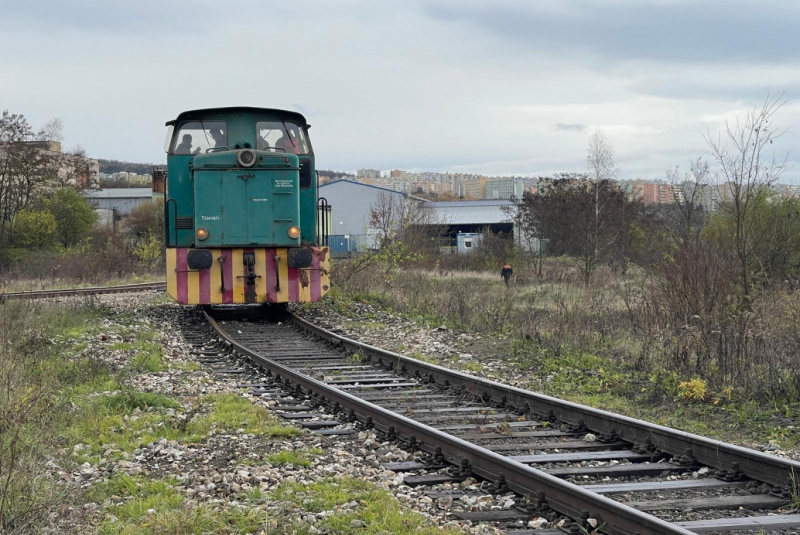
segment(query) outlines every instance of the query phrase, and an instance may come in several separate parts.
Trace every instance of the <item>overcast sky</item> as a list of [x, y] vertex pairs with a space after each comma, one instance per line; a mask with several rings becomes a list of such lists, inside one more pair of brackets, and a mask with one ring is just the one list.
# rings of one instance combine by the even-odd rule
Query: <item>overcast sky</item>
[[[703, 133], [722, 129], [725, 119], [761, 103], [769, 92], [786, 91], [790, 100], [777, 117], [778, 124], [792, 128], [775, 146], [779, 151], [794, 150], [800, 139], [800, 2], [789, 0], [563, 0], [559, 1], [507, 0], [412, 0], [393, 2], [371, 0], [267, 1], [43, 0], [36, 2], [0, 0], [0, 108], [25, 115], [36, 128], [53, 117], [63, 117], [67, 148], [80, 143], [92, 157], [163, 163], [164, 122], [189, 109], [238, 105], [284, 108], [299, 111], [309, 119], [318, 168], [353, 170], [364, 167], [532, 175], [585, 170], [586, 145], [592, 128], [602, 128], [615, 149], [622, 178], [662, 178], [667, 170], [709, 152]], [[800, 183], [799, 168], [787, 178]]]

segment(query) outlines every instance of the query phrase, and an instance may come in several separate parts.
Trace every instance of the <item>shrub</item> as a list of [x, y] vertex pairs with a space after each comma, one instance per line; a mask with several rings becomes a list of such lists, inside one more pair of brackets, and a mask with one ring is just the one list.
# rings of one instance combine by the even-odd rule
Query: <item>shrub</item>
[[57, 224], [57, 237], [63, 246], [68, 247], [75, 244], [90, 231], [96, 221], [97, 217], [90, 203], [73, 188], [63, 188], [56, 191], [42, 202], [42, 206], [54, 216]]
[[126, 220], [125, 224], [127, 231], [138, 237], [144, 237], [155, 234], [159, 236], [163, 236], [164, 222], [164, 212], [162, 203], [152, 202], [147, 202], [132, 209]]
[[685, 401], [698, 402], [702, 402], [707, 401], [710, 397], [710, 393], [707, 389], [706, 383], [703, 379], [695, 378], [688, 381], [682, 382], [678, 385], [679, 396]]
[[14, 231], [14, 240], [17, 245], [21, 247], [33, 247], [40, 249], [53, 243], [57, 230], [57, 223], [55, 218], [51, 212], [47, 211], [29, 211], [25, 210], [17, 213], [15, 220]]

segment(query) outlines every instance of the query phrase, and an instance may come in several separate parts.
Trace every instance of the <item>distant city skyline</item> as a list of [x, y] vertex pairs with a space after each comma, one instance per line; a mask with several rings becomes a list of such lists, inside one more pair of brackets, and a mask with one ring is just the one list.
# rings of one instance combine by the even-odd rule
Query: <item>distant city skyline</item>
[[[1, 0], [0, 36], [10, 46], [0, 58], [0, 108], [26, 115], [35, 128], [56, 116], [64, 119], [66, 148], [80, 143], [91, 157], [163, 164], [164, 123], [186, 109], [235, 105], [274, 107], [299, 111], [308, 117], [319, 168], [356, 170], [361, 167], [532, 176], [584, 170], [587, 141], [594, 128], [601, 128], [614, 147], [621, 178], [654, 178], [709, 152], [703, 135], [722, 131], [726, 119], [760, 104], [768, 94], [786, 89], [790, 100], [800, 93], [800, 3], [744, 0], [568, 0], [552, 3], [505, 0], [414, 0], [392, 4], [365, 0], [279, 2], [244, 0], [233, 17], [226, 5], [208, 0], [142, 1], [123, 3], [88, 0], [67, 3], [50, 0], [34, 4]], [[800, 124], [800, 101], [794, 99], [776, 117], [779, 127]], [[781, 153], [797, 147], [800, 131], [795, 127], [774, 146]], [[785, 181], [800, 183], [800, 168], [787, 173]], [[279, 69], [266, 60], [281, 57]]]

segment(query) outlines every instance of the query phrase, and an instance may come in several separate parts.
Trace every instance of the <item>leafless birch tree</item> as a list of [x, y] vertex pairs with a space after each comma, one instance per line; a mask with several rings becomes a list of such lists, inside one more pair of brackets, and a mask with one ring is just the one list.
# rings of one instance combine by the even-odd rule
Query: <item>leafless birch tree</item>
[[729, 216], [732, 232], [727, 233], [738, 261], [739, 280], [745, 309], [750, 307], [750, 296], [754, 282], [753, 276], [761, 261], [756, 253], [758, 243], [763, 239], [762, 228], [757, 223], [757, 213], [759, 206], [765, 202], [771, 188], [787, 169], [788, 154], [777, 155], [773, 143], [787, 131], [773, 125], [775, 115], [786, 103], [785, 95], [782, 91], [776, 96], [768, 95], [761, 106], [735, 116], [734, 120], [726, 121], [724, 132], [713, 134], [707, 131], [706, 140], [718, 167], [720, 182], [719, 186], [720, 210]]

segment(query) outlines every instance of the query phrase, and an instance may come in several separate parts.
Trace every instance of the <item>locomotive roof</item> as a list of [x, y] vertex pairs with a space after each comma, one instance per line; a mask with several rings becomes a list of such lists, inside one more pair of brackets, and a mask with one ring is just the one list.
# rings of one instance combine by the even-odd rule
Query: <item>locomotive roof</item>
[[276, 115], [281, 118], [295, 122], [303, 126], [310, 127], [303, 115], [297, 112], [279, 109], [239, 106], [235, 107], [224, 107], [190, 110], [180, 113], [176, 119], [166, 122], [166, 126], [172, 125], [185, 120], [195, 118], [198, 116], [206, 116], [214, 113], [227, 114], [231, 114], [239, 112], [264, 113], [272, 115]]

